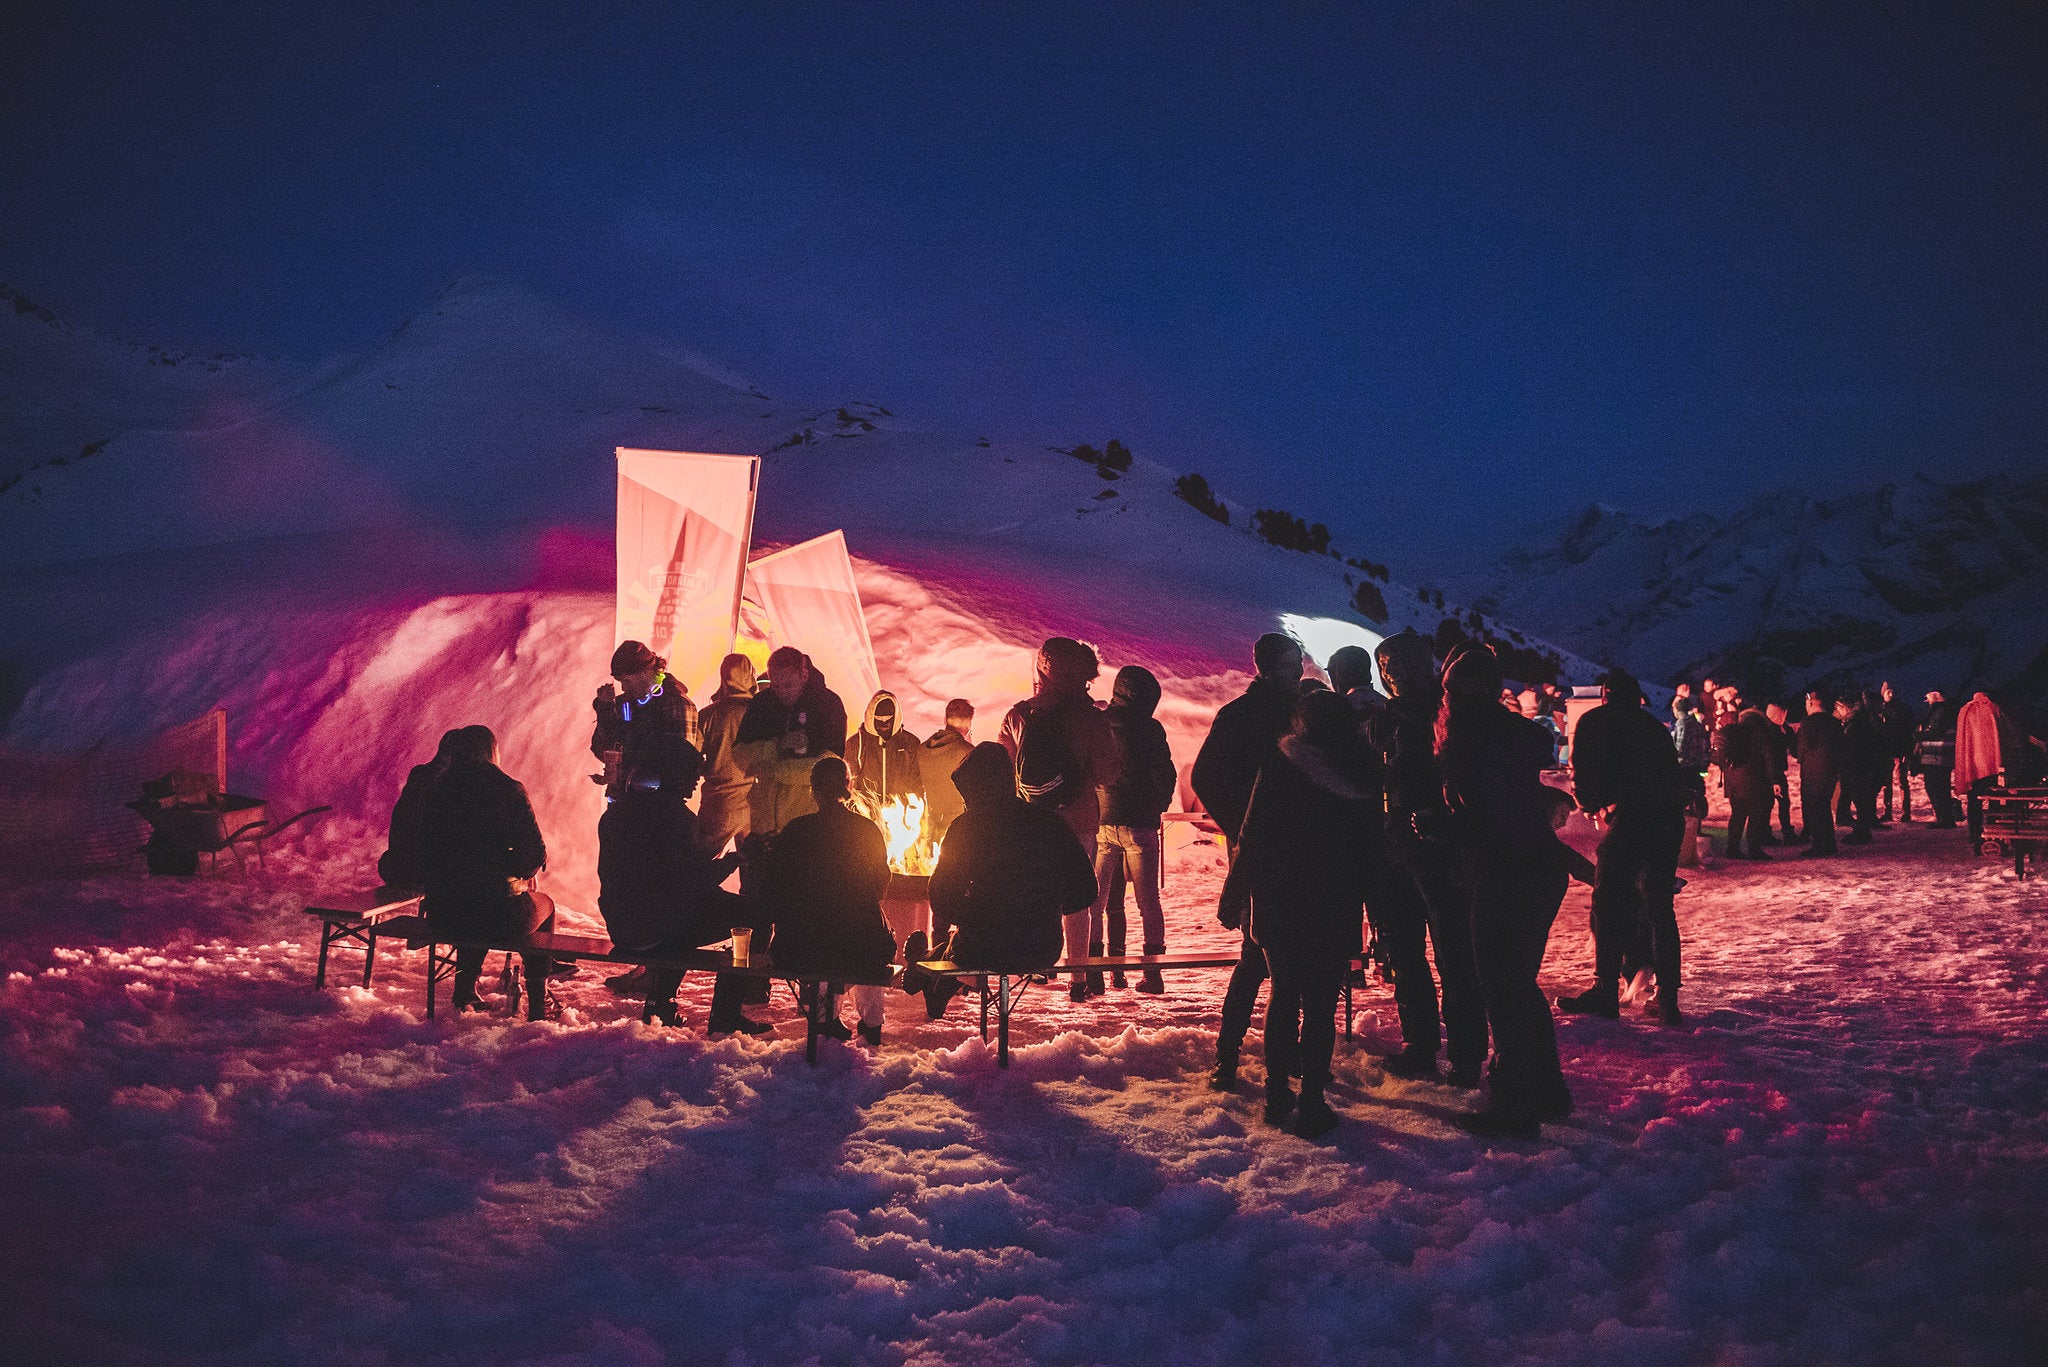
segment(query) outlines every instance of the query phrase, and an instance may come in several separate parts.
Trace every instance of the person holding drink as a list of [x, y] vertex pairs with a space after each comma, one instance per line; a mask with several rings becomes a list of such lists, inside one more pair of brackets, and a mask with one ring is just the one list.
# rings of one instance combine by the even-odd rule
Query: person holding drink
[[766, 665], [770, 688], [749, 701], [731, 749], [733, 761], [755, 781], [749, 792], [749, 844], [757, 847], [795, 818], [817, 810], [811, 787], [811, 773], [818, 760], [829, 754], [844, 756], [848, 719], [843, 703], [804, 653], [787, 645], [772, 652]]
[[697, 711], [682, 682], [667, 674], [667, 662], [639, 641], [626, 641], [616, 649], [609, 665], [613, 682], [601, 686], [592, 702], [596, 718], [590, 750], [604, 765], [604, 772], [592, 778], [606, 786], [608, 800], [615, 800], [626, 786], [622, 760], [637, 739], [652, 734], [676, 737], [701, 753], [702, 741]]

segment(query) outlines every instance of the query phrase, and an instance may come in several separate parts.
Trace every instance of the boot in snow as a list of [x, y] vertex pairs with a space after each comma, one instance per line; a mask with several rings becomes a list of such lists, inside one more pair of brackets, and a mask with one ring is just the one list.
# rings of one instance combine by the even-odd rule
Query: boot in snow
[[1577, 995], [1557, 997], [1556, 1002], [1558, 1009], [1569, 1014], [1595, 1015], [1608, 1019], [1619, 1019], [1619, 1001], [1616, 987], [1609, 985], [1599, 985]]
[[[1149, 967], [1142, 970], [1141, 980], [1136, 990], [1142, 993], [1157, 995], [1164, 993], [1164, 987], [1160, 972], [1156, 967]], [[1146, 944], [1143, 949], [1143, 953], [1148, 956], [1156, 956], [1165, 953], [1165, 945]]]

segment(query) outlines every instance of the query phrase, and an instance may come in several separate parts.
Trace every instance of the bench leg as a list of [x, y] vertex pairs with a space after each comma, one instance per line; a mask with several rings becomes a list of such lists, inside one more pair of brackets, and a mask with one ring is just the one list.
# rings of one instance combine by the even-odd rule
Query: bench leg
[[998, 975], [998, 1067], [1005, 1069], [1009, 1066], [1009, 1028], [1012, 1003], [1009, 974]]
[[375, 926], [365, 928], [366, 948], [362, 982], [365, 988], [369, 988], [373, 981], [377, 938]]
[[980, 995], [980, 1036], [985, 1045], [989, 1041], [989, 1019], [991, 999], [989, 991], [988, 975], [984, 974], [977, 978]]
[[430, 943], [427, 982], [426, 989], [427, 1017], [430, 1021], [435, 1018], [436, 1008], [437, 985], [440, 977], [440, 952], [438, 944]]
[[1354, 1039], [1354, 1014], [1352, 973], [1347, 971], [1344, 983], [1344, 1018], [1345, 1022], [1344, 1035], [1347, 1040]]
[[324, 989], [329, 955], [335, 932], [333, 924], [323, 920], [315, 981], [316, 989]]
[[811, 993], [806, 1003], [805, 1017], [806, 1021], [806, 1060], [809, 1065], [816, 1066], [823, 1005], [826, 994], [822, 984], [811, 984]]

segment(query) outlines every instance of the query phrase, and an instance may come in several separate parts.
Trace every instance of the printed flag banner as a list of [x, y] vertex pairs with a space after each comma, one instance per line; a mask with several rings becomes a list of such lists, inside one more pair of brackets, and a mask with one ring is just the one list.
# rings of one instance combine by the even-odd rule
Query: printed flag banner
[[618, 448], [616, 641], [640, 640], [669, 661], [669, 671], [700, 700], [715, 691], [718, 663], [733, 648], [758, 485], [758, 457]]
[[835, 531], [753, 561], [747, 566], [745, 600], [750, 632], [772, 650], [788, 644], [806, 653], [845, 703], [850, 725], [857, 725], [872, 694], [881, 687], [873, 650], [843, 533]]

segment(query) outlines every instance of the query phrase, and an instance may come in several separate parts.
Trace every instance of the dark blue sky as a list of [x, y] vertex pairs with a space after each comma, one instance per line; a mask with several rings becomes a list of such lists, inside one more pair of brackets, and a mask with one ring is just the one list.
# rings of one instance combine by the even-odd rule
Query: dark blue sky
[[2048, 21], [2041, 6], [1002, 5], [237, 6], [11, 5], [0, 23], [0, 276], [68, 315], [150, 339], [318, 356], [374, 342], [455, 275], [480, 269], [531, 283], [616, 330], [657, 334], [726, 359], [775, 391], [864, 399], [980, 431], [1126, 443], [1232, 490], [1357, 530], [1341, 539], [1418, 577], [1451, 573], [1500, 529], [1598, 497], [1652, 515], [1725, 507], [1778, 486], [1859, 488], [1914, 470], [1953, 475], [2039, 463], [2048, 408]]

